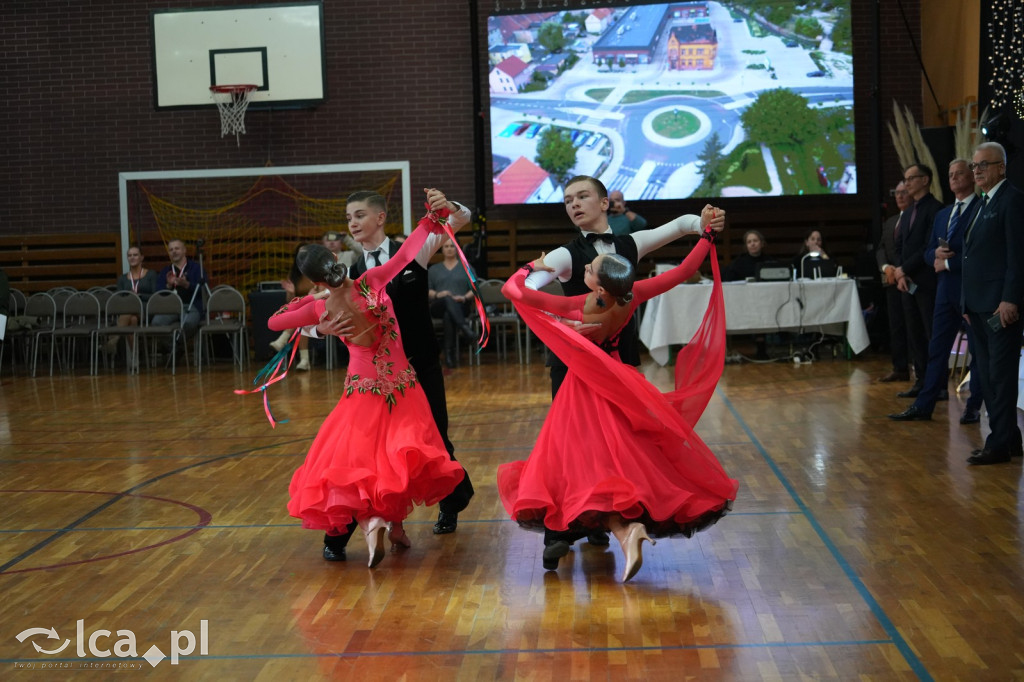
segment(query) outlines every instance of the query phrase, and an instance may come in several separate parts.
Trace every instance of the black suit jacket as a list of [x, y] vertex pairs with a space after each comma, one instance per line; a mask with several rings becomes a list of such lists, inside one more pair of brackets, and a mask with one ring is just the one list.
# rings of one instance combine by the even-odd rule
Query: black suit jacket
[[[881, 232], [880, 242], [876, 250], [876, 260], [880, 272], [883, 265], [887, 264], [894, 266], [898, 265], [898, 255], [896, 250], [895, 227], [902, 214], [898, 213], [888, 218], [883, 224]], [[892, 286], [883, 281], [883, 286]]]
[[[429, 287], [427, 269], [414, 260], [386, 285], [386, 290], [392, 301], [395, 317], [398, 324], [405, 353], [414, 369], [421, 374], [425, 368], [438, 364], [440, 348], [438, 344], [429, 310]], [[350, 275], [354, 280], [366, 271], [366, 253], [350, 268]], [[400, 245], [389, 239], [386, 241], [389, 257], [394, 257]]]
[[[942, 203], [931, 194], [927, 194], [916, 203], [916, 214], [913, 205], [904, 211], [896, 242], [897, 247], [898, 265], [902, 267], [905, 274], [919, 286], [934, 292], [936, 288], [936, 279], [933, 265], [924, 263], [924, 254], [931, 236], [936, 214], [942, 209]], [[914, 222], [908, 225], [911, 216]]]
[[1024, 194], [1014, 186], [1004, 181], [967, 232], [962, 264], [963, 310], [985, 315], [993, 313], [1001, 301], [1013, 303], [1020, 307], [1024, 304], [1024, 241]]

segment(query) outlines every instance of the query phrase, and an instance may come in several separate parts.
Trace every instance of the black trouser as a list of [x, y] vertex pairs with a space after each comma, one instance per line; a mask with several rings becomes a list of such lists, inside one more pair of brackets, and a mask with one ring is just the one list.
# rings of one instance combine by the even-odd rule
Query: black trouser
[[889, 327], [890, 351], [894, 373], [909, 373], [908, 350], [908, 345], [905, 318], [902, 305], [902, 294], [895, 285], [884, 287]]
[[444, 349], [447, 359], [454, 359], [457, 335], [462, 333], [462, 329], [466, 323], [466, 313], [469, 308], [469, 302], [457, 302], [453, 297], [448, 296], [436, 299], [431, 303], [430, 312], [432, 317], [443, 320], [444, 336]]
[[[434, 357], [434, 362], [428, 365], [415, 368], [421, 386], [426, 396], [436, 425], [446, 448], [452, 461], [457, 461], [454, 455], [454, 447], [448, 437], [448, 417], [443, 372], [440, 364]], [[474, 494], [474, 489], [467, 471], [463, 479], [450, 494], [441, 500], [439, 504], [440, 511], [450, 514], [457, 514], [466, 508]]]
[[907, 334], [911, 356], [916, 376], [914, 386], [919, 388], [923, 385], [927, 368], [929, 343], [932, 333], [932, 323], [935, 301], [935, 292], [919, 286], [915, 294], [901, 292], [901, 299], [905, 320]]
[[988, 321], [993, 312], [977, 313], [969, 310], [969, 320], [974, 332], [974, 348], [984, 401], [987, 408], [991, 432], [985, 442], [984, 448], [998, 454], [1020, 454], [1022, 445], [1021, 432], [1017, 424], [1017, 407], [1020, 353], [1022, 333], [1024, 329], [1024, 318], [998, 331], [989, 326]]

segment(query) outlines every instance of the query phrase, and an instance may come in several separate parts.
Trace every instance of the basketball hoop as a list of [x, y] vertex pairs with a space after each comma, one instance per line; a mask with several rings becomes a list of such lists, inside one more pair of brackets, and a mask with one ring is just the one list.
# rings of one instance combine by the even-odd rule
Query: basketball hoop
[[245, 134], [244, 116], [252, 93], [256, 91], [258, 86], [251, 84], [238, 84], [234, 85], [210, 85], [210, 90], [219, 110], [222, 126], [221, 137], [232, 133], [236, 135], [236, 143], [240, 146], [239, 134]]

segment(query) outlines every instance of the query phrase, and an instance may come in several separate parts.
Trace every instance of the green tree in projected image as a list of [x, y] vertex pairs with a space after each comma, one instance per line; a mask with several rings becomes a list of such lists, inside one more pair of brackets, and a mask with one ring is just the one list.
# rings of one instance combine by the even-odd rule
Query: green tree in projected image
[[568, 177], [568, 173], [576, 164], [577, 151], [574, 147], [568, 132], [561, 128], [549, 127], [543, 133], [537, 148], [536, 163], [543, 169], [556, 178], [559, 185]]
[[810, 107], [807, 99], [785, 88], [779, 88], [761, 93], [752, 105], [745, 110], [740, 117], [744, 127], [751, 139], [770, 146], [785, 145], [802, 145], [820, 135], [821, 128], [818, 113]]
[[568, 42], [564, 34], [564, 30], [562, 26], [555, 22], [547, 22], [542, 24], [538, 32], [538, 42], [549, 51], [553, 53], [560, 53], [564, 49]]

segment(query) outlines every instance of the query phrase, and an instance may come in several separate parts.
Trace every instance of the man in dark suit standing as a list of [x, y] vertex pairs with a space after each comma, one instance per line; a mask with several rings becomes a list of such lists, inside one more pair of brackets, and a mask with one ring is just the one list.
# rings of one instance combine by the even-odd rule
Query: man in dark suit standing
[[901, 299], [902, 295], [896, 285], [897, 256], [896, 247], [896, 226], [910, 203], [910, 198], [902, 180], [892, 192], [899, 212], [883, 222], [880, 243], [876, 250], [876, 259], [881, 273], [889, 326], [890, 352], [893, 370], [887, 375], [878, 380], [881, 382], [909, 381], [908, 343]]
[[[963, 239], [966, 226], [972, 223], [982, 202], [975, 194], [975, 182], [965, 159], [957, 159], [950, 163], [948, 174], [949, 186], [956, 199], [955, 203], [940, 210], [936, 216], [930, 240], [924, 256], [925, 262], [932, 265], [937, 277], [936, 297], [927, 366], [922, 389], [912, 405], [903, 412], [888, 415], [890, 419], [898, 421], [930, 420], [936, 402], [947, 390], [949, 354], [963, 321], [960, 310]], [[982, 391], [976, 371], [972, 366], [971, 383], [971, 394], [960, 420], [963, 424], [979, 422]], [[969, 340], [969, 348], [973, 348], [973, 343]]]
[[984, 193], [983, 204], [974, 222], [967, 229], [963, 262], [963, 309], [974, 331], [977, 365], [988, 410], [990, 433], [981, 449], [975, 450], [967, 460], [969, 464], [982, 465], [1006, 462], [1022, 453], [1021, 433], [1017, 423], [1016, 408], [1022, 333], [1024, 328], [1020, 313], [1024, 300], [1024, 194], [1006, 181], [1006, 151], [999, 143], [987, 142], [977, 146], [970, 165], [976, 184]]
[[903, 214], [896, 228], [898, 266], [896, 270], [897, 286], [902, 295], [902, 301], [911, 356], [915, 371], [915, 383], [911, 389], [899, 393], [899, 397], [917, 397], [924, 381], [928, 356], [928, 345], [932, 330], [932, 320], [937, 284], [933, 266], [924, 262], [924, 255], [936, 215], [942, 207], [942, 203], [931, 194], [932, 169], [920, 163], [908, 166], [904, 172], [904, 185], [913, 203]]

